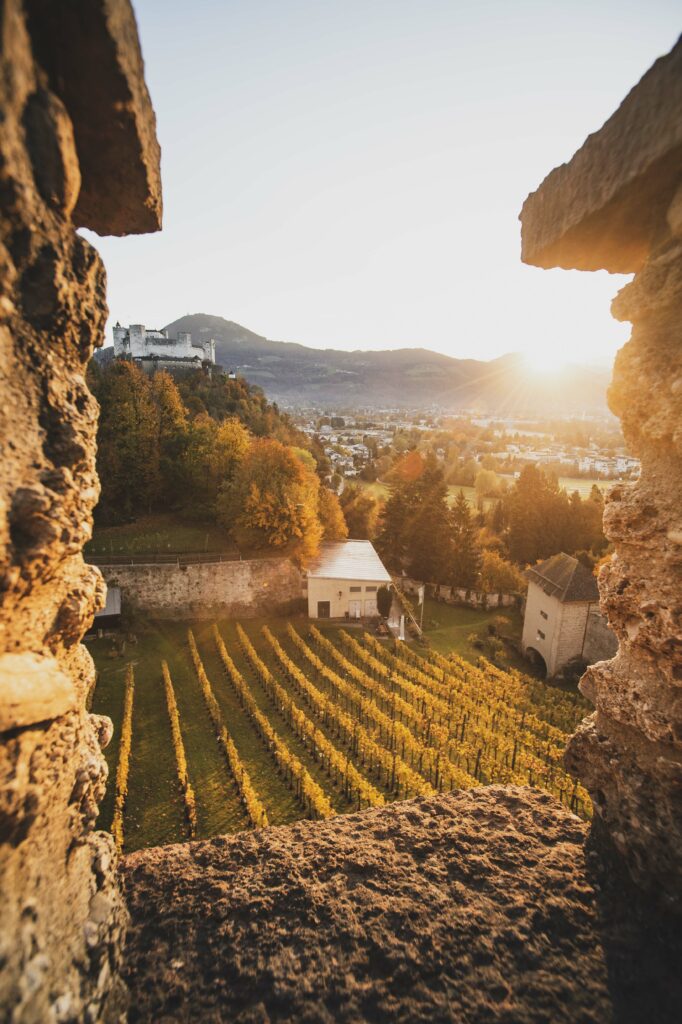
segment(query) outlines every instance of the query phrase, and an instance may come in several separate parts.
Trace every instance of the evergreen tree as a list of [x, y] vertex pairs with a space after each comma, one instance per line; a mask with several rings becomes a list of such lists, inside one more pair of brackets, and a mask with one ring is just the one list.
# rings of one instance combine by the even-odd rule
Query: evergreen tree
[[452, 551], [452, 532], [450, 512], [447, 501], [447, 490], [442, 471], [434, 454], [430, 452], [425, 461], [421, 475], [413, 482], [406, 485], [406, 503], [409, 510], [405, 528], [405, 534], [409, 571], [413, 577], [427, 582], [442, 583], [447, 581]]
[[404, 485], [393, 487], [389, 498], [382, 511], [379, 530], [375, 543], [378, 552], [387, 565], [397, 570], [403, 569], [407, 550], [410, 509], [408, 499], [407, 489]]
[[341, 494], [340, 501], [348, 529], [348, 536], [354, 539], [373, 539], [375, 535], [379, 513], [379, 503], [372, 495], [354, 485], [347, 484]]
[[451, 511], [452, 535], [452, 553], [450, 565], [450, 581], [454, 587], [469, 589], [475, 589], [479, 581], [479, 575], [481, 563], [481, 551], [476, 538], [476, 529], [471, 511], [464, 493], [460, 490]]

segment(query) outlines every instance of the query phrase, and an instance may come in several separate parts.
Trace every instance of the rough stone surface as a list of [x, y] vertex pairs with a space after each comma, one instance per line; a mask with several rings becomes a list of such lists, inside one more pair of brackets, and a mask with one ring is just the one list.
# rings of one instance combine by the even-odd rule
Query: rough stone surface
[[[68, 77], [79, 60], [88, 67], [87, 103], [91, 118], [99, 117], [101, 138], [122, 95], [112, 93], [102, 47], [93, 39], [63, 36], [63, 28], [84, 4], [9, 0], [0, 6], [0, 469], [0, 997], [0, 1019], [17, 1022], [118, 1021], [125, 1005], [125, 990], [117, 975], [125, 918], [110, 837], [93, 831], [107, 773], [100, 746], [110, 737], [110, 724], [87, 714], [84, 699], [94, 675], [92, 661], [79, 641], [105, 595], [100, 573], [83, 562], [81, 550], [91, 531], [92, 511], [100, 490], [95, 471], [96, 406], [86, 387], [83, 373], [95, 346], [101, 344], [106, 316], [104, 269], [95, 250], [74, 231], [73, 217], [81, 210], [76, 223], [106, 229], [106, 205], [123, 195], [126, 176], [154, 166], [153, 148], [146, 144], [153, 127], [144, 103], [135, 111], [139, 88], [120, 106], [118, 125], [135, 121], [141, 136], [127, 128], [127, 141], [111, 165], [120, 184], [95, 177], [85, 157], [82, 110], [74, 111]], [[111, 28], [110, 46], [123, 56], [130, 45], [135, 23], [129, 5], [91, 3], [91, 16], [106, 9], [99, 38]], [[148, 203], [132, 188], [113, 226], [133, 231], [150, 222]], [[50, 24], [63, 27], [48, 38], [53, 58], [65, 64], [46, 68], [39, 60]], [[98, 195], [104, 204], [91, 219], [84, 210], [96, 208]], [[128, 59], [139, 66], [139, 48]]]
[[620, 644], [615, 658], [589, 668], [580, 687], [597, 708], [569, 744], [565, 763], [587, 786], [597, 813], [640, 886], [647, 888], [660, 902], [682, 909], [682, 452], [682, 243], [679, 237], [682, 166], [682, 39], [669, 55], [656, 62], [601, 131], [591, 137], [570, 163], [552, 172], [523, 208], [524, 258], [540, 265], [639, 271], [615, 299], [612, 308], [615, 318], [633, 322], [632, 337], [617, 355], [609, 398], [610, 408], [620, 419], [629, 449], [641, 459], [641, 477], [634, 486], [615, 486], [607, 499], [603, 526], [616, 551], [600, 578], [601, 605]]
[[100, 566], [107, 585], [121, 587], [123, 604], [132, 604], [156, 618], [191, 617], [197, 619], [213, 619], [217, 617], [252, 617], [285, 611], [302, 598], [302, 576], [291, 560], [284, 558], [271, 558], [215, 563], [182, 565], [162, 564], [156, 565]]
[[537, 266], [587, 270], [605, 269], [615, 273], [629, 273], [639, 270], [658, 239], [666, 232], [666, 215], [679, 183], [682, 165], [682, 37], [670, 53], [656, 61], [601, 129], [591, 135], [568, 163], [554, 169], [524, 204], [522, 212], [522, 260]]
[[0, 692], [0, 733], [17, 728], [52, 720], [77, 708], [77, 693], [72, 680], [64, 673], [60, 671], [57, 662], [52, 658], [41, 657], [31, 653], [0, 655], [0, 678], [2, 685]]
[[124, 860], [124, 870], [131, 918], [124, 973], [131, 991], [130, 1021], [338, 1021], [577, 1022], [673, 1022], [682, 992], [674, 965], [681, 952], [680, 935], [661, 917], [652, 929], [637, 918], [636, 901], [595, 852], [585, 854], [585, 825], [546, 795], [529, 789], [496, 787], [397, 804], [319, 823], [306, 822], [185, 845], [139, 851]]
[[129, 0], [70, 0], [66, 4], [48, 0], [25, 0], [34, 47], [41, 63], [49, 75], [50, 86], [67, 106], [72, 123], [83, 182], [73, 216], [76, 225], [89, 227], [100, 234], [117, 235], [155, 231], [161, 227], [162, 209], [159, 148], [154, 112], [144, 79], [144, 69], [134, 14]]

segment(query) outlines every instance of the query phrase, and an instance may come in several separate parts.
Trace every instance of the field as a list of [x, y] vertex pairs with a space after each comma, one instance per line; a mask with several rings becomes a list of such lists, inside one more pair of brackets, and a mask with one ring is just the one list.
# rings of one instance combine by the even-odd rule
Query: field
[[[353, 482], [380, 501], [386, 501], [390, 494], [390, 489], [388, 485], [379, 481], [371, 482], [362, 481], [360, 478], [353, 481]], [[453, 485], [448, 488], [448, 500], [449, 504], [453, 504], [460, 490], [463, 491], [466, 498], [472, 508], [477, 508], [477, 495], [474, 487], [458, 485]], [[486, 511], [494, 500], [485, 498], [484, 505]]]
[[[88, 643], [99, 670], [92, 711], [112, 716], [117, 732], [106, 754], [111, 776], [98, 824], [113, 831], [124, 851], [312, 817], [319, 818], [439, 790], [506, 782], [539, 785], [585, 816], [590, 812], [588, 796], [561, 768], [561, 756], [567, 736], [586, 711], [582, 699], [483, 662], [479, 668], [453, 653], [447, 658], [434, 649], [390, 645], [362, 632], [329, 628], [323, 634], [303, 619], [246, 622], [244, 630], [235, 622], [199, 623], [150, 622], [122, 656], [112, 657], [111, 642], [103, 638]], [[132, 734], [123, 719], [127, 675], [132, 714]]]
[[[595, 483], [604, 494], [618, 481], [614, 480], [603, 480], [563, 477], [559, 477], [559, 486], [566, 489], [569, 494], [577, 490], [583, 499], [588, 498], [592, 487]], [[478, 508], [478, 498], [474, 487], [469, 486], [451, 485], [448, 489], [448, 500], [451, 505], [461, 489], [464, 493], [471, 508]], [[355, 483], [378, 499], [384, 501], [388, 498], [390, 491], [389, 486], [378, 481], [370, 483], [357, 479]], [[484, 501], [484, 510], [488, 510], [495, 500], [487, 497]], [[510, 487], [513, 483], [513, 477], [500, 474], [501, 479], [506, 480]]]
[[213, 523], [180, 522], [173, 514], [155, 514], [138, 518], [135, 522], [119, 526], [105, 527], [96, 527], [92, 539], [85, 547], [85, 555], [126, 554], [161, 554], [214, 552], [231, 553], [236, 549], [226, 532]]

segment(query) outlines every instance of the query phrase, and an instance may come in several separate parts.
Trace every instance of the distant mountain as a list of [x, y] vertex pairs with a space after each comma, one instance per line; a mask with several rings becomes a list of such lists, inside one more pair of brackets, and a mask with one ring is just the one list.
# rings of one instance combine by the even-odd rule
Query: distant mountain
[[171, 338], [182, 332], [190, 332], [196, 341], [212, 336], [216, 341], [216, 359], [226, 369], [235, 369], [251, 383], [261, 386], [269, 399], [288, 406], [437, 408], [454, 411], [468, 407], [498, 413], [563, 414], [606, 411], [605, 394], [609, 372], [575, 367], [556, 378], [529, 375], [522, 358], [512, 353], [490, 361], [454, 358], [418, 347], [376, 351], [347, 351], [313, 348], [298, 344], [269, 340], [235, 323], [214, 315], [192, 314], [166, 325]]

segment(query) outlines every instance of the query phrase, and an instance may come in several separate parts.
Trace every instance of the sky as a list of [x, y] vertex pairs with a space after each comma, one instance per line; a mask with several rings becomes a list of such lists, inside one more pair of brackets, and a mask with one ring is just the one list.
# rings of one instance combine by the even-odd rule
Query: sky
[[610, 318], [610, 300], [628, 278], [608, 274], [541, 270], [521, 265], [519, 214], [523, 202], [555, 165], [567, 161], [589, 133], [598, 129], [655, 59], [672, 48], [682, 27], [678, 1], [544, 0], [194, 0], [136, 0], [135, 7], [162, 152], [164, 224], [161, 234], [102, 239], [85, 232], [103, 255], [108, 270], [109, 342], [114, 321], [160, 327], [187, 313], [217, 314], [270, 338], [321, 347], [382, 349], [421, 346], [458, 357], [488, 359], [519, 350], [539, 369], [563, 362], [609, 363], [630, 330]]

